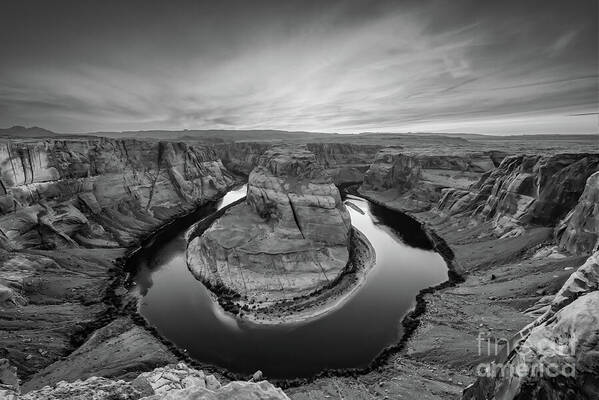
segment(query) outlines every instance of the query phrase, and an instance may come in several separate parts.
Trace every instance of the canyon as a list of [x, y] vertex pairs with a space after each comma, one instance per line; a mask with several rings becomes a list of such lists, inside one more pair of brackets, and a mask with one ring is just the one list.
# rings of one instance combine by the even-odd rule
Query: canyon
[[352, 231], [349, 214], [331, 177], [317, 161], [316, 156], [304, 146], [270, 148], [263, 153], [249, 175], [246, 201], [229, 209], [208, 228], [191, 234], [187, 250], [187, 263], [194, 276], [210, 287], [233, 296], [237, 299], [235, 306], [244, 309], [244, 316], [252, 315], [252, 319], [256, 320], [256, 313], [283, 301], [306, 297], [339, 279], [341, 274], [351, 269], [352, 265], [349, 259], [350, 245], [362, 245], [361, 241], [352, 240]]
[[[0, 149], [0, 240], [2, 263], [0, 269], [0, 357], [8, 360], [21, 382], [10, 372], [1, 374], [1, 383], [27, 393], [66, 389], [72, 384], [90, 388], [97, 384], [121, 386], [124, 394], [140, 374], [187, 360], [182, 352], [172, 346], [135, 313], [137, 301], [123, 290], [123, 261], [158, 229], [218, 198], [249, 175], [248, 200], [228, 210], [206, 233], [230, 218], [243, 222], [235, 236], [227, 233], [216, 241], [241, 238], [248, 228], [257, 229], [269, 215], [277, 216], [277, 228], [299, 241], [308, 239], [338, 248], [333, 275], [341, 273], [349, 257], [350, 229], [335, 187], [353, 185], [362, 196], [385, 207], [409, 214], [435, 239], [452, 270], [448, 284], [419, 294], [415, 328], [399, 349], [380, 356], [375, 366], [359, 373], [332, 373], [291, 384], [279, 381], [286, 394], [266, 384], [255, 384], [275, 398], [415, 398], [525, 398], [543, 392], [560, 399], [559, 392], [590, 399], [597, 394], [597, 274], [599, 149], [581, 146], [578, 152], [567, 153], [551, 146], [533, 155], [510, 154], [506, 146], [481, 139], [390, 137], [371, 135], [362, 143], [343, 143], [343, 138], [294, 144], [298, 156], [321, 166], [314, 172], [317, 183], [300, 183], [301, 190], [294, 191], [300, 212], [293, 211], [289, 196], [284, 203], [276, 187], [289, 183], [278, 174], [294, 163], [271, 161], [282, 155], [271, 141], [233, 141], [229, 143], [174, 142], [102, 138], [4, 140]], [[477, 376], [478, 366], [501, 360], [509, 365], [535, 365], [546, 356], [555, 363], [576, 365], [576, 378], [555, 379]], [[581, 335], [570, 360], [546, 347], [547, 340], [562, 343], [574, 333]], [[191, 367], [209, 372], [226, 387], [255, 387], [247, 382], [229, 383], [226, 372], [197, 361]], [[520, 337], [516, 345], [493, 354], [480, 354], [480, 336], [494, 343]], [[308, 293], [324, 282], [321, 274], [299, 285]], [[322, 210], [317, 215], [300, 209], [316, 203]], [[191, 238], [192, 251], [211, 235]], [[447, 150], [435, 155], [430, 143]], [[334, 228], [320, 229], [330, 219], [335, 221]], [[203, 281], [212, 279], [204, 272], [198, 272]], [[270, 281], [255, 279], [257, 286]]]

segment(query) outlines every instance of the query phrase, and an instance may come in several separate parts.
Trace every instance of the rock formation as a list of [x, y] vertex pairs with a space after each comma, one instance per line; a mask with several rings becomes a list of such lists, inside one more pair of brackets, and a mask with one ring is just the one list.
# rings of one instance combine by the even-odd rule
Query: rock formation
[[252, 302], [272, 302], [307, 294], [334, 280], [344, 269], [348, 261], [348, 247], [351, 227], [349, 214], [341, 200], [339, 192], [314, 155], [304, 147], [271, 148], [259, 159], [258, 166], [250, 173], [246, 202], [230, 209], [202, 234], [189, 242], [187, 254], [189, 268], [196, 277], [211, 286], [231, 290]]
[[98, 323], [111, 315], [113, 287], [124, 272], [114, 264], [132, 246], [138, 244], [142, 238], [180, 214], [188, 212], [205, 202], [217, 198], [232, 186], [234, 180], [211, 147], [182, 144], [104, 139], [43, 140], [35, 142], [21, 141], [5, 141], [0, 144], [0, 304], [3, 322], [0, 326], [0, 352], [6, 350], [7, 356], [18, 369], [21, 377], [25, 379], [72, 352]]
[[213, 151], [206, 147], [193, 147], [180, 143], [154, 143], [125, 140], [98, 139], [86, 141], [48, 141], [36, 144], [7, 142], [0, 145], [0, 244], [8, 249], [71, 247], [114, 247], [130, 245], [146, 226], [156, 225], [178, 213], [225, 191], [234, 181]]
[[182, 363], [158, 368], [141, 374], [131, 381], [117, 380], [94, 376], [83, 380], [63, 381], [20, 395], [18, 386], [3, 390], [0, 385], [0, 395], [5, 395], [1, 399], [14, 400], [82, 400], [86, 399], [103, 400], [160, 400], [167, 399], [178, 400], [193, 399], [216, 400], [222, 399], [241, 400], [251, 399], [274, 400], [289, 400], [284, 392], [267, 381], [251, 382], [234, 381], [223, 385], [212, 375], [206, 375], [203, 371], [193, 369]]
[[413, 187], [421, 179], [421, 166], [419, 161], [414, 157], [403, 153], [402, 149], [397, 147], [389, 147], [381, 150], [377, 153], [374, 161], [364, 176], [363, 187], [367, 190], [384, 190], [394, 188], [401, 192], [405, 192]]
[[466, 212], [483, 220], [492, 220], [498, 233], [516, 232], [524, 225], [531, 224], [547, 226], [553, 226], [575, 206], [584, 189], [586, 180], [591, 174], [599, 169], [599, 154], [558, 154], [551, 156], [511, 156], [504, 159], [498, 168], [484, 174], [479, 181], [468, 190], [451, 188], [445, 190], [439, 204], [438, 209], [453, 215]]
[[[315, 154], [317, 160], [331, 176], [336, 184], [352, 182], [361, 182], [365, 172], [374, 159], [376, 153], [382, 146], [366, 144], [360, 145], [345, 143], [340, 143], [319, 142], [306, 144], [307, 149]], [[268, 149], [274, 145], [267, 142], [236, 142], [215, 145], [215, 150], [228, 170], [245, 175], [249, 175], [253, 168], [257, 166], [260, 156]]]
[[559, 246], [563, 249], [575, 254], [580, 254], [589, 253], [598, 249], [599, 245], [599, 172], [596, 172], [587, 179], [586, 185], [583, 193], [580, 197], [576, 206], [565, 218], [556, 229], [556, 235], [559, 241]]
[[596, 379], [599, 372], [599, 252], [596, 252], [566, 281], [544, 314], [516, 335], [516, 344], [501, 367], [495, 370], [489, 369], [488, 376], [483, 376], [473, 385], [465, 390], [463, 400], [499, 399], [505, 400], [529, 398], [564, 399], [593, 399], [599, 397], [599, 384]]

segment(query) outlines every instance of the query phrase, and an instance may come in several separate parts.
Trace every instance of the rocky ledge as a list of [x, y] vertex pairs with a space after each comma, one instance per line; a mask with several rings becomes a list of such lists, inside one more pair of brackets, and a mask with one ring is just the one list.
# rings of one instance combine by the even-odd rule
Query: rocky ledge
[[[267, 381], [261, 381], [261, 374], [258, 370], [249, 382], [234, 381], [222, 386], [217, 378], [212, 375], [206, 375], [203, 371], [190, 368], [184, 363], [166, 365], [141, 374], [131, 381], [117, 380], [94, 376], [84, 380], [76, 380], [72, 382], [62, 381], [21, 395], [19, 385], [14, 381], [7, 385], [0, 379], [0, 398], [8, 400], [82, 400], [86, 399], [103, 400], [175, 400], [196, 399], [213, 400], [222, 399], [239, 400], [243, 399], [282, 400], [289, 399], [281, 389], [277, 388]], [[0, 359], [0, 372], [3, 378], [12, 374], [11, 368], [4, 359]]]
[[244, 305], [245, 316], [265, 307], [271, 307], [280, 302], [303, 298], [326, 286], [334, 284], [343, 272], [348, 270], [350, 250], [350, 242], [363, 244], [366, 239], [352, 241], [350, 217], [331, 178], [317, 161], [315, 155], [304, 147], [277, 147], [267, 151], [260, 157], [257, 167], [250, 173], [246, 201], [229, 209], [199, 236], [191, 237], [187, 252], [188, 265], [194, 276], [218, 292], [231, 294], [238, 303]]

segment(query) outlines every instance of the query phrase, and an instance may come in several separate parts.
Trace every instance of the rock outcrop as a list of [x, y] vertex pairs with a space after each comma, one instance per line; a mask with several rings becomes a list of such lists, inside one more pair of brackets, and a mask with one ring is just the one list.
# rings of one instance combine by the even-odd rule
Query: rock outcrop
[[484, 220], [492, 220], [498, 234], [516, 233], [525, 225], [555, 226], [576, 204], [585, 187], [585, 182], [590, 175], [599, 169], [599, 154], [558, 154], [551, 156], [514, 156], [506, 157], [497, 168], [484, 174], [479, 181], [466, 190], [451, 188], [445, 190], [438, 206], [439, 210], [452, 214], [466, 213]]
[[560, 399], [593, 399], [599, 397], [599, 383], [597, 379], [599, 371], [599, 252], [596, 252], [566, 281], [544, 314], [516, 335], [515, 346], [503, 364], [488, 368], [486, 376], [481, 376], [475, 384], [465, 390], [463, 400], [479, 400], [488, 399], [505, 400], [529, 398]]
[[341, 200], [339, 192], [314, 155], [304, 147], [279, 147], [266, 151], [249, 177], [247, 196], [245, 203], [232, 207], [200, 236], [190, 238], [187, 253], [188, 266], [196, 278], [211, 286], [232, 291], [252, 303], [270, 303], [307, 294], [336, 279], [347, 265], [349, 253], [348, 248], [351, 226], [349, 214]]
[[256, 399], [267, 400], [289, 400], [284, 392], [267, 381], [253, 382], [236, 381], [223, 385], [212, 375], [206, 375], [203, 371], [190, 368], [184, 363], [157, 368], [149, 372], [143, 373], [131, 381], [117, 380], [94, 376], [83, 380], [63, 381], [20, 395], [14, 390], [7, 394], [9, 400], [83, 400], [87, 399], [102, 400], [161, 400], [165, 399], [180, 400], [190, 399], [219, 400], [223, 399], [238, 400]]
[[395, 147], [390, 147], [380, 150], [376, 155], [374, 161], [364, 176], [363, 187], [366, 190], [384, 190], [393, 188], [402, 193], [407, 191], [414, 187], [421, 177], [421, 165], [418, 159], [415, 157], [404, 153], [401, 148]]
[[[144, 237], [179, 214], [190, 212], [202, 203], [218, 198], [233, 185], [234, 179], [223, 165], [211, 146], [190, 146], [184, 143], [146, 142], [97, 138], [85, 139], [26, 141], [3, 141], [0, 145], [0, 352], [5, 351], [12, 364], [18, 368], [20, 376], [25, 379], [73, 352], [94, 329], [106, 324], [114, 315], [114, 289], [124, 272], [114, 263]], [[135, 360], [122, 360], [121, 368]]]
[[36, 144], [7, 142], [0, 144], [0, 245], [9, 249], [70, 247], [114, 247], [131, 245], [142, 232], [207, 199], [213, 198], [222, 193], [232, 184], [233, 179], [211, 148], [180, 143], [155, 143], [126, 140], [97, 139], [86, 141], [48, 141]]
[[574, 254], [582, 254], [589, 253], [598, 249], [599, 245], [599, 172], [596, 172], [587, 179], [585, 188], [577, 204], [556, 229], [556, 236], [559, 242], [559, 247]]

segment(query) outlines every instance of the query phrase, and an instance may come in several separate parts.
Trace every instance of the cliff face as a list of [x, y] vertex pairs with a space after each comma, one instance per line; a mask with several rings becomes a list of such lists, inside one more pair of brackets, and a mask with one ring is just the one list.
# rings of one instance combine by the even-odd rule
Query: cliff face
[[577, 271], [572, 274], [559, 291], [545, 313], [516, 335], [518, 340], [504, 363], [503, 369], [490, 370], [464, 391], [463, 400], [501, 399], [506, 400], [529, 398], [560, 399], [594, 399], [599, 395], [599, 385], [596, 378], [599, 371], [599, 320], [596, 313], [599, 308], [599, 251], [590, 257]]
[[381, 149], [377, 154], [374, 161], [364, 176], [363, 187], [368, 190], [384, 190], [392, 188], [396, 188], [400, 193], [405, 192], [413, 187], [421, 178], [421, 165], [419, 160], [415, 157], [403, 153], [401, 148], [393, 147]]
[[[5, 354], [18, 369], [23, 380], [72, 352], [89, 330], [108, 318], [113, 318], [113, 284], [124, 273], [113, 264], [131, 245], [178, 214], [192, 210], [200, 203], [215, 198], [224, 193], [233, 181], [213, 150], [207, 147], [172, 143], [142, 142], [131, 140], [94, 139], [27, 143], [3, 142], [0, 146], [0, 310], [0, 353]], [[125, 368], [136, 363], [140, 358], [132, 357], [121, 365]]]
[[214, 286], [230, 289], [252, 301], [271, 302], [306, 294], [333, 280], [342, 272], [348, 261], [348, 247], [351, 224], [349, 214], [341, 200], [339, 192], [314, 155], [305, 148], [271, 148], [260, 158], [258, 165], [250, 174], [246, 202], [230, 209], [206, 231], [202, 235], [191, 240], [188, 246], [187, 256], [189, 268], [197, 278]]
[[599, 169], [599, 154], [559, 154], [552, 156], [511, 156], [504, 159], [498, 168], [483, 175], [480, 181], [467, 190], [461, 189], [446, 189], [437, 207], [441, 210], [453, 214], [468, 212], [484, 220], [492, 220], [500, 234], [527, 224], [553, 226], [574, 207], [584, 189], [586, 180], [591, 174]]
[[587, 179], [585, 188], [576, 206], [565, 218], [556, 229], [556, 234], [560, 248], [575, 254], [582, 254], [589, 253], [598, 249], [599, 245], [599, 172], [596, 172]]
[[332, 178], [335, 184], [353, 183], [362, 182], [365, 172], [374, 160], [376, 153], [380, 150], [381, 146], [377, 145], [341, 143], [308, 143], [307, 148], [316, 155], [318, 162], [323, 165], [327, 172]]
[[[307, 143], [305, 147], [315, 155], [317, 160], [332, 178], [335, 184], [339, 184], [362, 181], [364, 173], [368, 168], [381, 146], [364, 144], [360, 145], [345, 143]], [[257, 166], [261, 155], [268, 149], [277, 145], [269, 142], [236, 142], [215, 145], [215, 150], [228, 170], [245, 175], [249, 175], [253, 168]], [[303, 145], [296, 143], [295, 147], [302, 147]]]
[[8, 249], [72, 247], [114, 247], [130, 245], [138, 236], [176, 214], [204, 200], [212, 198], [226, 190], [233, 180], [213, 150], [207, 147], [189, 146], [182, 143], [154, 143], [125, 140], [98, 139], [87, 141], [48, 141], [40, 144], [4, 143], [0, 145], [0, 244]]

